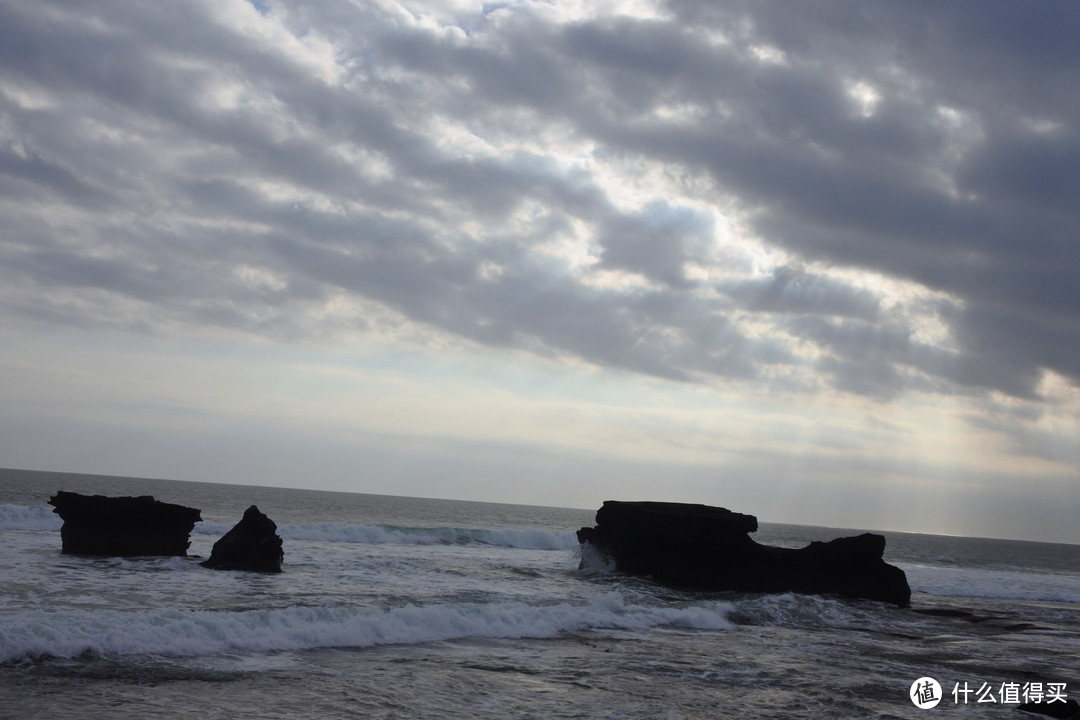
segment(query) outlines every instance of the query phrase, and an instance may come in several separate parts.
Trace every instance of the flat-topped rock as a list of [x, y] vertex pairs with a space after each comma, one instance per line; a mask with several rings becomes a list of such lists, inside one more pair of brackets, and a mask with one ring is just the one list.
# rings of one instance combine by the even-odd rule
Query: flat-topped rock
[[48, 502], [65, 522], [61, 529], [62, 553], [75, 554], [128, 557], [137, 556], [186, 556], [190, 541], [190, 535], [195, 523], [201, 520], [201, 510], [155, 500], [152, 496], [124, 497], [89, 496], [60, 490]]
[[911, 592], [903, 570], [884, 562], [885, 537], [870, 533], [824, 542], [813, 542], [804, 548], [792, 549], [761, 545], [748, 536], [758, 528], [757, 518], [716, 507], [679, 503], [606, 501], [597, 513], [595, 527], [578, 530], [579, 542], [590, 545], [615, 564], [617, 571], [649, 577], [661, 584], [688, 589], [776, 593], [835, 594], [849, 597], [877, 600], [907, 607]]
[[714, 536], [742, 535], [758, 531], [758, 522], [756, 517], [731, 511], [725, 508], [696, 504], [642, 501], [635, 502], [617, 501], [606, 501], [597, 513], [597, 524], [608, 530], [617, 531], [632, 529], [635, 535], [693, 537], [703, 539]]

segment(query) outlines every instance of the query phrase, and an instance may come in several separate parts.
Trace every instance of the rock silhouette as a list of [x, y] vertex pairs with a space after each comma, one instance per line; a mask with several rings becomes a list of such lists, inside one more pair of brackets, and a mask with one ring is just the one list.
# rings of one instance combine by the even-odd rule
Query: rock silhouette
[[245, 512], [241, 520], [214, 544], [210, 558], [200, 564], [206, 568], [223, 570], [241, 570], [274, 573], [281, 572], [283, 557], [282, 540], [276, 533], [277, 525], [253, 504]]
[[615, 564], [617, 571], [649, 577], [660, 584], [687, 589], [773, 593], [830, 594], [888, 602], [900, 606], [909, 606], [911, 593], [904, 571], [883, 561], [885, 537], [870, 533], [823, 542], [813, 542], [800, 550], [761, 545], [748, 536], [758, 528], [757, 518], [718, 507], [684, 503], [606, 501], [597, 513], [595, 527], [578, 530], [579, 543], [591, 545]]
[[64, 521], [61, 532], [63, 554], [72, 554], [130, 557], [135, 556], [186, 556], [190, 541], [190, 535], [195, 523], [201, 520], [201, 510], [155, 500], [152, 496], [123, 497], [90, 496], [59, 490], [48, 502]]

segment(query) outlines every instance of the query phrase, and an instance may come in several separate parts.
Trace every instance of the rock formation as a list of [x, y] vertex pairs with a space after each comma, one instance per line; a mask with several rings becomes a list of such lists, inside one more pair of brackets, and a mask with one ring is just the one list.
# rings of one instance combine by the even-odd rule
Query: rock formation
[[204, 567], [223, 570], [242, 570], [273, 573], [281, 572], [283, 557], [282, 540], [276, 533], [277, 525], [253, 504], [245, 512], [240, 522], [219, 539], [214, 545], [209, 559], [201, 563]]
[[655, 582], [674, 587], [712, 591], [829, 594], [883, 601], [906, 607], [910, 600], [910, 591], [904, 571], [883, 561], [885, 537], [871, 533], [811, 544], [798, 550], [761, 545], [748, 536], [758, 528], [757, 518], [716, 507], [679, 503], [606, 501], [596, 515], [596, 527], [578, 530], [579, 543], [591, 545], [615, 564], [617, 571], [651, 577]]
[[124, 497], [89, 496], [60, 490], [48, 501], [64, 521], [61, 531], [62, 553], [109, 556], [186, 556], [190, 541], [189, 537], [195, 523], [201, 520], [201, 510], [157, 501], [152, 496]]

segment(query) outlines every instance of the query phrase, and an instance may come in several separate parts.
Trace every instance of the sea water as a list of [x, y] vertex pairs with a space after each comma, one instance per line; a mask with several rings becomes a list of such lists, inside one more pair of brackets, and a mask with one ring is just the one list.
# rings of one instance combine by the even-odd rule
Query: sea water
[[[679, 592], [615, 573], [598, 558], [582, 556], [573, 531], [593, 523], [595, 511], [25, 471], [0, 470], [0, 718], [512, 718], [926, 718], [928, 712], [954, 717], [1023, 718], [1016, 705], [1024, 693], [1045, 703], [1080, 695], [1080, 546], [887, 533], [886, 560], [905, 569], [913, 591], [912, 608], [828, 597]], [[57, 490], [114, 495], [145, 495], [202, 509], [187, 558], [98, 558], [61, 555], [60, 520], [46, 503]], [[252, 503], [276, 521], [285, 545], [282, 574], [211, 571], [197, 564]], [[758, 541], [790, 548], [859, 531], [762, 524]], [[941, 687], [937, 708], [922, 710], [910, 698], [912, 684], [928, 676]]]

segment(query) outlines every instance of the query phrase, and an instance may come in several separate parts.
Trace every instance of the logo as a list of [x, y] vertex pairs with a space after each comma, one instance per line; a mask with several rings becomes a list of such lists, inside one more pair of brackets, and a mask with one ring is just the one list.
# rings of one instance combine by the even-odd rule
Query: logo
[[940, 702], [942, 698], [942, 690], [940, 684], [934, 679], [930, 677], [922, 677], [915, 681], [911, 686], [909, 694], [913, 703], [921, 709], [928, 709], [936, 707]]

